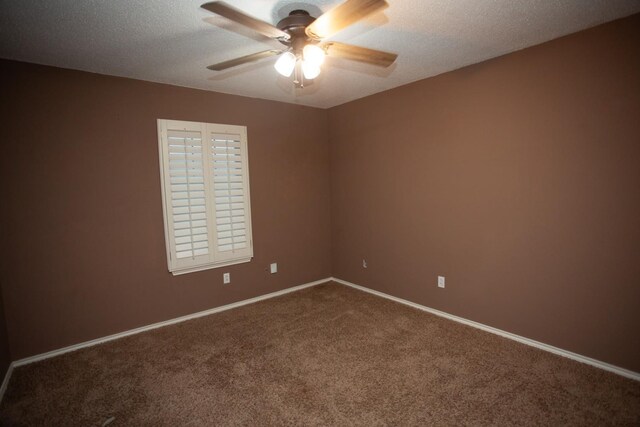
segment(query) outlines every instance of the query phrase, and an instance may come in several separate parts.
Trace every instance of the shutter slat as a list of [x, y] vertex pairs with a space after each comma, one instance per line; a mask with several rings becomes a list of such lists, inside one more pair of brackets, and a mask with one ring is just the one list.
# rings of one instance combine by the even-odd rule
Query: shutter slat
[[198, 145], [176, 145], [170, 144], [169, 147], [168, 151], [170, 154], [175, 153], [195, 153], [202, 154], [202, 146]]
[[171, 177], [187, 177], [190, 179], [197, 177], [202, 177], [204, 174], [202, 169], [192, 169], [178, 168], [176, 167], [172, 169], [171, 168], [169, 173]]

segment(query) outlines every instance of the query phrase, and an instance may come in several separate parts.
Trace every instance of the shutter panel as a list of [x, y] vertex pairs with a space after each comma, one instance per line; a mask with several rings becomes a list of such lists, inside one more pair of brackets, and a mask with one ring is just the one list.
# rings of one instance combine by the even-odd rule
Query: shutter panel
[[208, 220], [211, 216], [207, 208], [207, 200], [206, 157], [202, 126], [196, 123], [179, 129], [180, 125], [167, 120], [163, 136], [165, 207], [166, 222], [170, 251], [170, 270], [173, 271], [202, 264], [211, 261], [211, 242]]
[[228, 126], [229, 133], [225, 133], [213, 131], [209, 131], [210, 171], [214, 193], [212, 207], [215, 217], [215, 244], [214, 251], [216, 260], [227, 260], [252, 256], [252, 246], [247, 153], [246, 135], [244, 128]]

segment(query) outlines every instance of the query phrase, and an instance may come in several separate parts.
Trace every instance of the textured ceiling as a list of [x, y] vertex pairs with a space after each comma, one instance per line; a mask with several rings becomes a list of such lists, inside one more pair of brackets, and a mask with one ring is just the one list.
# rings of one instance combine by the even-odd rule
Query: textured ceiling
[[[605, 22], [640, 12], [640, 0], [390, 0], [388, 8], [338, 33], [331, 39], [357, 45], [399, 53], [396, 64], [386, 69], [340, 59], [329, 58], [323, 67], [323, 72], [312, 86], [294, 90], [291, 80], [279, 76], [273, 68], [275, 57], [222, 72], [213, 72], [206, 69], [208, 65], [281, 45], [276, 42], [248, 32], [221, 17], [217, 17], [199, 7], [206, 0], [150, 0], [142, 1], [120, 0], [0, 0], [0, 57], [100, 73], [326, 108], [543, 42]], [[232, 5], [255, 17], [274, 24], [294, 9], [306, 9], [316, 17], [342, 0], [308, 0], [301, 2], [282, 0], [226, 0]]]

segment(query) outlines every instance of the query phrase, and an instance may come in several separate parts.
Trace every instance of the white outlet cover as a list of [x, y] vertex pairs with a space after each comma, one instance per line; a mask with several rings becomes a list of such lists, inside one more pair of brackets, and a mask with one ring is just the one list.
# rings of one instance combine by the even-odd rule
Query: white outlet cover
[[364, 259], [363, 258], [362, 263], [363, 268], [367, 268], [368, 267], [367, 264], [366, 260]]
[[230, 273], [224, 273], [223, 276], [223, 283], [225, 284], [229, 284], [230, 282]]
[[270, 266], [270, 270], [271, 274], [277, 273], [278, 270], [277, 263], [271, 263]]
[[443, 288], [445, 288], [445, 277], [443, 276], [438, 276], [438, 287]]

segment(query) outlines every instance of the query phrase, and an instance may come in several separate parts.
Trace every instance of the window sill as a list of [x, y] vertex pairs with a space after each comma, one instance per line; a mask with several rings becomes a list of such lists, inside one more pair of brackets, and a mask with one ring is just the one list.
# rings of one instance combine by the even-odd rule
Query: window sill
[[177, 270], [171, 271], [174, 276], [188, 273], [201, 271], [223, 267], [243, 263], [250, 262], [253, 257], [247, 257], [245, 258], [236, 259], [223, 262], [212, 263], [193, 267], [189, 267]]

